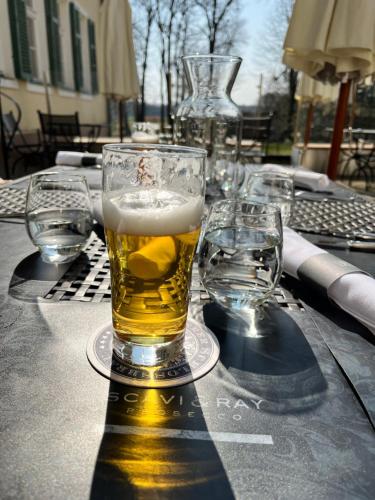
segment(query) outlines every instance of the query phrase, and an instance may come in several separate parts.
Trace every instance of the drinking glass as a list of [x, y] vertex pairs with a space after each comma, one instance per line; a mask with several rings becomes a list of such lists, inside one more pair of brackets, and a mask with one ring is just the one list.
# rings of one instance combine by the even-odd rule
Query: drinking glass
[[260, 203], [276, 205], [280, 208], [283, 225], [287, 225], [292, 215], [294, 196], [294, 184], [293, 177], [287, 174], [270, 172], [262, 172], [258, 171], [250, 174], [246, 184], [241, 187], [240, 198], [250, 202]]
[[113, 336], [113, 348], [116, 355], [126, 362], [134, 365], [155, 366], [160, 365], [175, 357], [181, 351], [187, 315], [189, 291], [193, 258], [199, 237], [204, 204], [206, 151], [200, 149], [163, 145], [104, 145], [103, 154], [103, 215], [111, 272]]
[[202, 281], [210, 297], [226, 308], [243, 312], [250, 309], [255, 310], [271, 295], [280, 278], [281, 272], [282, 246], [282, 229], [280, 209], [274, 206], [233, 200], [225, 200], [214, 203], [210, 209], [200, 250], [199, 259], [199, 268]]
[[78, 256], [84, 247], [91, 233], [92, 227], [91, 204], [87, 182], [84, 176], [61, 173], [44, 173], [32, 175], [29, 184], [26, 202], [26, 228], [32, 242], [40, 250], [43, 261], [56, 264], [71, 262]]

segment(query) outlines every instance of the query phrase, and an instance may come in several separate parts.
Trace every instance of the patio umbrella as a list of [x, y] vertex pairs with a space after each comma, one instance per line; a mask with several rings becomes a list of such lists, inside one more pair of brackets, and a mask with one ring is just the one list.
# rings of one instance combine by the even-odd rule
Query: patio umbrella
[[310, 77], [304, 73], [300, 73], [295, 98], [298, 102], [298, 109], [299, 111], [302, 103], [309, 103], [305, 126], [304, 139], [304, 146], [306, 147], [310, 140], [311, 130], [315, 106], [319, 102], [331, 102], [337, 100], [339, 90], [338, 85], [325, 84]]
[[294, 69], [303, 71], [315, 79], [332, 83], [341, 82], [327, 174], [335, 180], [351, 83], [353, 80], [357, 81], [375, 72], [375, 0], [296, 0], [284, 45], [284, 53], [283, 62]]
[[139, 93], [139, 86], [135, 58], [132, 32], [131, 11], [128, 0], [104, 0], [100, 8], [99, 17], [99, 51], [98, 55], [99, 69], [99, 83], [101, 92], [108, 96], [117, 100], [119, 104], [120, 138], [122, 142], [123, 119], [122, 106], [123, 101], [137, 97]]

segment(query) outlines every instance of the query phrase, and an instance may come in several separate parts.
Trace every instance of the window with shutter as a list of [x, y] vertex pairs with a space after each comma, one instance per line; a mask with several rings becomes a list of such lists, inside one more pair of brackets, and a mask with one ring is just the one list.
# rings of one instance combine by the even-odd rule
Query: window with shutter
[[80, 14], [74, 3], [70, 3], [69, 7], [70, 11], [71, 36], [73, 61], [75, 90], [80, 91], [83, 87], [83, 72], [81, 39], [80, 20]]
[[60, 26], [58, 6], [57, 0], [45, 0], [46, 23], [47, 31], [48, 48], [51, 82], [54, 86], [63, 85], [63, 75], [62, 60], [60, 34]]
[[16, 77], [20, 79], [30, 80], [32, 77], [32, 71], [28, 37], [28, 30], [25, 0], [8, 0], [8, 8], [10, 21], [12, 45], [15, 73]]
[[95, 30], [95, 26], [93, 20], [88, 20], [88, 33], [89, 51], [90, 63], [91, 85], [91, 89], [94, 94], [98, 92], [97, 64], [96, 59], [96, 49]]

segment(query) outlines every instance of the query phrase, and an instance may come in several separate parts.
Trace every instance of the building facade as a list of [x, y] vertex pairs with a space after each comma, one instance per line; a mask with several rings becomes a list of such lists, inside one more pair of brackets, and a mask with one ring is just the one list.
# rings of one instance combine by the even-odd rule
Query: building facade
[[[80, 122], [102, 124], [106, 122], [106, 98], [98, 92], [97, 45], [100, 0], [0, 0], [0, 89], [14, 99], [20, 105], [22, 112], [21, 127], [25, 130], [39, 129], [38, 111], [47, 112], [46, 90], [48, 91], [52, 114], [69, 114], [78, 111]], [[12, 105], [3, 98], [3, 112], [11, 111]]]

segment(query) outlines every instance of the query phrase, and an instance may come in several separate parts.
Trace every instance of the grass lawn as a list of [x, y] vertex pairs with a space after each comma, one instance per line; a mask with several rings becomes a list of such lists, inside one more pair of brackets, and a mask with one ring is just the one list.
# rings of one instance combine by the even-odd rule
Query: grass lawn
[[269, 143], [268, 148], [267, 154], [271, 156], [290, 156], [292, 148], [291, 144], [283, 143]]

